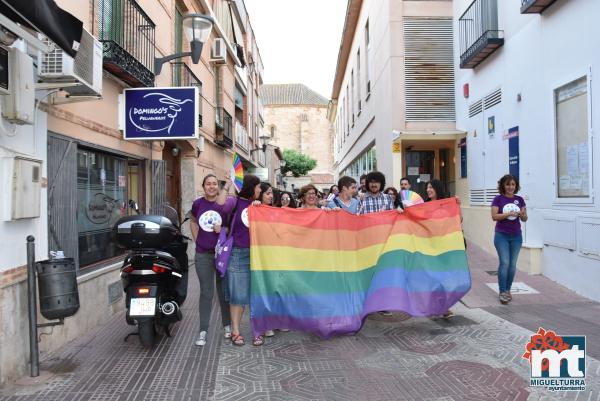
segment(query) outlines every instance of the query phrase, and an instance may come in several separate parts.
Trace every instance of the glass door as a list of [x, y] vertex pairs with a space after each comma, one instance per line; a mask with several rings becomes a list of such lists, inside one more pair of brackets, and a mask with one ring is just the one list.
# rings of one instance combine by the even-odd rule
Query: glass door
[[[426, 191], [426, 184], [434, 178], [435, 166], [435, 151], [414, 151], [410, 150], [405, 153], [406, 167], [406, 172], [405, 176], [410, 180], [412, 190], [418, 193], [425, 199], [427, 198]], [[399, 183], [394, 183], [395, 185], [399, 185]]]

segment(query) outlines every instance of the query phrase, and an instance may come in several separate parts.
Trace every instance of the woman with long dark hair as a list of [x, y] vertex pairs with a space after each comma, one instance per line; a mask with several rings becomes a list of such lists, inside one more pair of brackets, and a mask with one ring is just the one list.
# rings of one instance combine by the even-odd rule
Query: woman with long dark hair
[[426, 188], [427, 197], [427, 201], [445, 199], [450, 197], [448, 193], [445, 190], [443, 183], [440, 180], [434, 179], [427, 183]]
[[[241, 191], [238, 194], [230, 226], [233, 238], [233, 247], [224, 279], [226, 283], [226, 291], [229, 300], [231, 319], [231, 340], [234, 345], [241, 346], [246, 343], [240, 332], [240, 324], [245, 308], [249, 304], [250, 294], [250, 236], [249, 231], [248, 208], [252, 205], [260, 205], [259, 198], [261, 191], [259, 178], [253, 175], [245, 175]], [[221, 191], [217, 201], [220, 205], [225, 203], [228, 191], [231, 185], [231, 180], [228, 175], [226, 179], [227, 183]], [[253, 341], [253, 345], [263, 345], [264, 341], [263, 336], [256, 336]]]
[[272, 206], [273, 204], [274, 195], [272, 185], [263, 181], [260, 185], [261, 192], [260, 192], [258, 201], [259, 200], [263, 206], [264, 205]]
[[402, 205], [400, 197], [398, 191], [393, 187], [389, 187], [384, 190], [384, 193], [389, 195], [391, 198], [393, 202], [393, 204], [396, 209], [401, 208], [402, 208]]
[[192, 237], [196, 245], [195, 266], [200, 285], [199, 314], [200, 321], [199, 334], [195, 341], [196, 345], [201, 346], [205, 345], [209, 326], [214, 290], [216, 285], [220, 305], [225, 338], [231, 337], [230, 316], [229, 305], [226, 301], [222, 288], [222, 280], [219, 275], [215, 274], [215, 248], [222, 222], [227, 221], [235, 203], [235, 198], [227, 197], [224, 205], [219, 205], [216, 201], [219, 194], [219, 184], [216, 175], [210, 174], [204, 177], [202, 184], [204, 196], [199, 198], [193, 203], [191, 211], [192, 216], [191, 223]]
[[276, 203], [278, 207], [285, 207], [296, 208], [296, 204], [294, 199], [289, 192], [281, 192], [277, 202]]

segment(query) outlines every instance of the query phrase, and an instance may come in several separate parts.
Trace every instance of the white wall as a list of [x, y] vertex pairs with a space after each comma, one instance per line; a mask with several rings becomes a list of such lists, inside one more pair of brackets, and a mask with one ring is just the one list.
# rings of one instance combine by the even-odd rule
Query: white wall
[[[36, 114], [35, 125], [18, 125], [10, 123], [3, 118], [0, 119], [0, 187], [0, 208], [5, 208], [11, 200], [11, 193], [8, 189], [11, 185], [13, 160], [16, 155], [42, 161], [42, 170], [41, 177], [43, 182], [47, 175], [47, 117], [45, 112], [38, 110]], [[42, 187], [40, 199], [40, 218], [34, 218], [0, 222], [0, 272], [17, 267], [26, 265], [26, 239], [27, 235], [34, 235], [36, 242], [36, 260], [47, 259], [48, 246], [47, 221], [47, 203], [46, 188]], [[40, 98], [43, 94], [36, 93], [36, 97]]]
[[[352, 70], [356, 71], [356, 62], [357, 52], [360, 47], [361, 59], [361, 88], [362, 110], [359, 116], [355, 116], [355, 123], [340, 152], [337, 152], [337, 146], [334, 142], [334, 149], [337, 153], [335, 159], [339, 160], [338, 171], [342, 171], [359, 155], [370, 148], [374, 141], [377, 148], [377, 155], [378, 169], [387, 175], [392, 173], [392, 165], [391, 152], [388, 151], [391, 146], [391, 140], [385, 141], [386, 132], [391, 137], [391, 104], [390, 100], [392, 95], [391, 79], [389, 13], [389, 0], [365, 0], [363, 3], [347, 65], [338, 101], [337, 119], [342, 118], [342, 100], [346, 95], [346, 87], [350, 81], [350, 75]], [[367, 100], [365, 70], [366, 53], [364, 32], [368, 19], [370, 30], [370, 67], [371, 95]], [[356, 113], [356, 100], [354, 95], [353, 99]]]
[[[574, 245], [573, 251], [550, 245], [544, 248], [542, 262], [544, 274], [593, 299], [600, 300], [600, 296], [589, 284], [600, 282], [600, 260], [581, 254], [582, 224], [590, 219], [600, 219], [600, 208], [598, 197], [600, 189], [600, 141], [594, 141], [592, 151], [595, 159], [591, 171], [597, 173], [592, 178], [596, 196], [592, 203], [562, 203], [556, 199], [556, 150], [553, 93], [554, 89], [583, 75], [591, 68], [593, 78], [588, 96], [596, 99], [600, 93], [600, 83], [594, 78], [600, 74], [600, 24], [596, 23], [600, 11], [600, 2], [593, 0], [561, 1], [555, 3], [542, 14], [520, 14], [521, 0], [503, 0], [499, 3], [499, 29], [504, 30], [505, 45], [473, 70], [459, 70], [458, 26], [455, 24], [456, 34], [455, 45], [457, 72], [456, 88], [457, 128], [468, 130], [469, 180], [473, 184], [474, 174], [487, 168], [473, 146], [473, 121], [468, 116], [468, 106], [498, 87], [502, 88], [502, 102], [499, 109], [500, 121], [496, 121], [496, 137], [486, 145], [486, 157], [495, 156], [508, 173], [508, 142], [500, 137], [512, 126], [519, 126], [520, 174], [522, 193], [528, 205], [530, 219], [525, 225], [525, 245], [529, 247], [544, 247], [551, 237], [558, 235]], [[454, 5], [455, 16], [460, 16], [472, 0], [455, 0]], [[593, 101], [591, 119], [594, 126], [600, 122], [600, 102]], [[500, 174], [496, 170], [484, 178], [486, 188], [493, 187]], [[593, 220], [598, 222], [597, 229], [586, 230], [586, 236], [596, 237], [600, 244], [600, 220]], [[470, 99], [463, 99], [462, 88], [466, 82], [470, 87]], [[563, 222], [553, 223], [549, 217], [571, 219], [573, 223]], [[519, 93], [522, 101], [516, 101]]]

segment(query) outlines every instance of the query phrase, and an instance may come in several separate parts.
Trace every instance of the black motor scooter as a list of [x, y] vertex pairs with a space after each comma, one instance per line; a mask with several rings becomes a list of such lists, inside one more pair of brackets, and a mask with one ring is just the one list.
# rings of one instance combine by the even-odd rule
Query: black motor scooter
[[[127, 336], [125, 340], [131, 335], [139, 335], [141, 344], [147, 347], [153, 347], [157, 333], [163, 333], [170, 337], [173, 324], [182, 319], [181, 308], [187, 294], [187, 272], [188, 268], [187, 245], [188, 238], [181, 233], [177, 212], [169, 206], [162, 206], [159, 213], [148, 215], [137, 215], [121, 218], [114, 226], [117, 242], [120, 246], [129, 250], [121, 269], [121, 279], [126, 298], [126, 322], [131, 325], [137, 324], [138, 331]], [[138, 209], [134, 202], [132, 207]]]

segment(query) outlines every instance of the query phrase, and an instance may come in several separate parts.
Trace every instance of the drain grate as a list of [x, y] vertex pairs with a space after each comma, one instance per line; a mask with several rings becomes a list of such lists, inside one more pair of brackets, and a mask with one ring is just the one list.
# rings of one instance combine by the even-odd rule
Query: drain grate
[[497, 270], [492, 270], [490, 271], [486, 271], [487, 274], [491, 276], [497, 276], [498, 274]]

